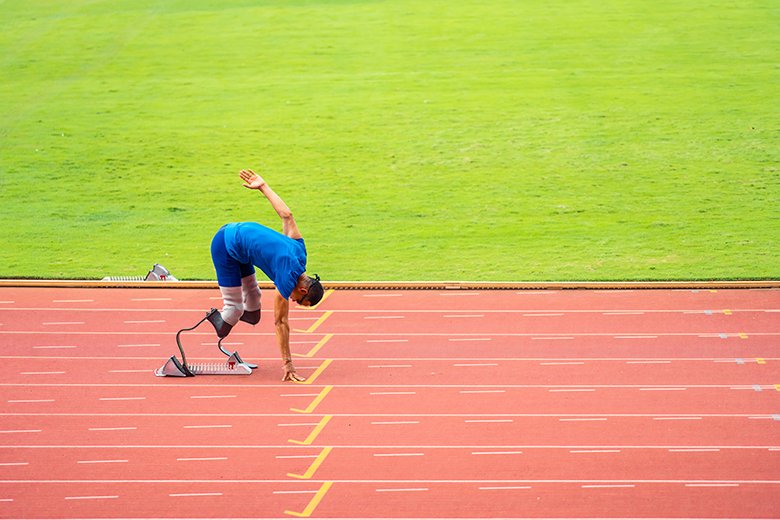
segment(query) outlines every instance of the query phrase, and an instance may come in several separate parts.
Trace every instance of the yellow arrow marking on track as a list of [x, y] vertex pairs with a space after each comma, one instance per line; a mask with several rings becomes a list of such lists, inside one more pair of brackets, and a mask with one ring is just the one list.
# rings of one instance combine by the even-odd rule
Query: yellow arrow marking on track
[[333, 385], [328, 385], [319, 393], [309, 405], [306, 409], [301, 410], [296, 408], [291, 408], [291, 411], [306, 414], [311, 414], [314, 410], [333, 388]]
[[327, 481], [322, 484], [322, 485], [315, 495], [306, 507], [303, 512], [295, 512], [287, 510], [285, 514], [297, 517], [304, 518], [310, 517], [325, 495], [332, 486], [333, 482]]
[[292, 355], [295, 357], [303, 357], [310, 358], [314, 356], [333, 336], [333, 334], [326, 334], [308, 353], [304, 354], [299, 354], [293, 353]]
[[288, 439], [288, 442], [295, 444], [302, 445], [311, 445], [316, 438], [321, 432], [327, 424], [332, 418], [332, 415], [325, 415], [315, 427], [306, 439], [302, 441], [298, 441], [293, 439]]
[[307, 385], [311, 385], [333, 361], [332, 359], [326, 359], [314, 372], [311, 376], [304, 381], [297, 384]]
[[309, 327], [309, 329], [304, 330], [298, 329], [294, 329], [295, 332], [307, 333], [311, 333], [315, 331], [329, 316], [333, 314], [333, 311], [326, 311], [313, 325]]
[[325, 447], [316, 458], [310, 466], [303, 475], [288, 473], [287, 476], [292, 478], [303, 479], [311, 479], [317, 470], [332, 450], [332, 447]]

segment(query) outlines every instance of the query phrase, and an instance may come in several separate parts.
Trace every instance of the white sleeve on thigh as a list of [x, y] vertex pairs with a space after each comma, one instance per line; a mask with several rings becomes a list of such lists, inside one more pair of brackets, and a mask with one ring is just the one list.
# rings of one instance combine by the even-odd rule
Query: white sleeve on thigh
[[225, 287], [219, 286], [223, 300], [223, 308], [221, 314], [223, 320], [230, 325], [234, 325], [238, 323], [243, 313], [242, 294], [242, 287]]
[[245, 310], [251, 312], [260, 310], [261, 306], [261, 293], [256, 279], [256, 275], [254, 273], [241, 279], [242, 280], [243, 305]]

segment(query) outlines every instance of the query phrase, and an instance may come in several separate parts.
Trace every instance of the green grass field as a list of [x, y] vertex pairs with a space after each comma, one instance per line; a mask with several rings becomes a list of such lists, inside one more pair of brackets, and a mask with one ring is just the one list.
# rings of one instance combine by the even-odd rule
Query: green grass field
[[443, 1], [73, 0], [6, 0], [0, 4], [0, 277], [99, 278], [108, 275], [142, 275], [157, 261], [181, 279], [214, 279], [208, 248], [213, 232], [226, 221], [255, 220], [279, 227], [269, 205], [239, 185], [237, 170], [249, 167], [261, 172], [292, 209], [308, 243], [309, 271], [331, 280], [490, 280], [501, 281], [780, 278], [780, 102], [780, 4], [773, 0], [710, 3], [690, 0]]

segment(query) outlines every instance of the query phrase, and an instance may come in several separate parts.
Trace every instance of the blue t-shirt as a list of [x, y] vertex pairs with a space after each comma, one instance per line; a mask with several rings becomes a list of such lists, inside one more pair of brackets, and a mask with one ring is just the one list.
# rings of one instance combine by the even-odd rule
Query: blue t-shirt
[[289, 298], [297, 283], [299, 276], [305, 272], [307, 256], [304, 240], [300, 239], [295, 240], [260, 224], [251, 222], [229, 223], [225, 228], [225, 243], [228, 253], [239, 262], [256, 266], [266, 274], [284, 298]]

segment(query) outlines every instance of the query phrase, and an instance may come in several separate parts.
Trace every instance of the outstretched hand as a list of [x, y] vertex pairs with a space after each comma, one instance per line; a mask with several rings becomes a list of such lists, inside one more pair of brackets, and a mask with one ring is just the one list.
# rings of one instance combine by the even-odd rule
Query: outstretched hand
[[243, 186], [249, 189], [254, 189], [258, 190], [267, 183], [264, 180], [264, 179], [251, 170], [240, 170], [240, 176], [243, 181]]
[[284, 382], [288, 381], [295, 382], [305, 382], [306, 378], [298, 375], [292, 363], [293, 362], [286, 362], [284, 369], [285, 373], [282, 381]]

